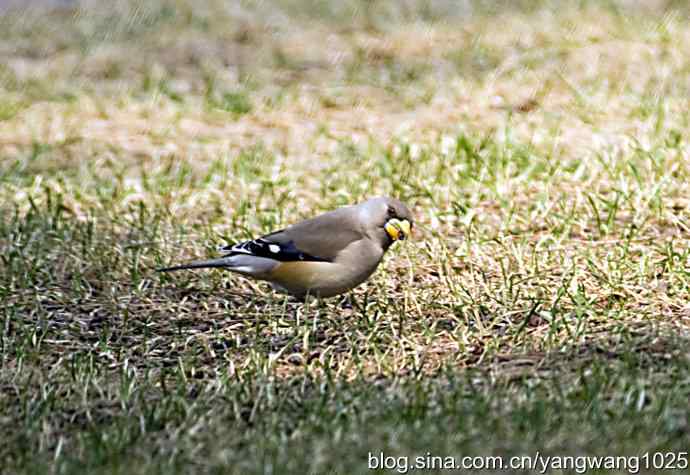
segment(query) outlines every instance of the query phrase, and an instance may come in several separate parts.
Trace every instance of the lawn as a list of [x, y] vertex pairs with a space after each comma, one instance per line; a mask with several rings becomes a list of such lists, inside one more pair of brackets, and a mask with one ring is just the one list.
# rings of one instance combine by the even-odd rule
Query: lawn
[[[169, 0], [99, 2], [58, 2], [58, 8], [0, 9], [0, 472], [21, 474], [290, 473], [366, 473], [371, 457], [560, 456], [662, 456], [669, 462], [690, 448], [690, 53], [690, 8], [678, 1], [280, 0], [271, 1]], [[397, 196], [409, 205], [417, 219], [412, 239], [393, 246], [373, 278], [347, 295], [305, 305], [273, 292], [269, 286], [216, 270], [157, 274], [154, 268], [216, 255], [216, 246], [260, 235], [313, 215], [377, 195]], [[629, 473], [622, 468], [587, 473]], [[639, 470], [657, 473], [660, 463]]]

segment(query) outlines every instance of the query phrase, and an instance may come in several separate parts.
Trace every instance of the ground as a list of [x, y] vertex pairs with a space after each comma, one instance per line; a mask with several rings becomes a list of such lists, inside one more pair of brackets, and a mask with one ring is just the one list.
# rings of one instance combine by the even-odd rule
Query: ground
[[[147, 2], [58, 2], [54, 10], [5, 8], [0, 16], [0, 429], [0, 463], [8, 473], [363, 473], [370, 453], [393, 456], [638, 455], [687, 451], [690, 431], [689, 167], [690, 23], [684, 1], [343, 1], [205, 2], [152, 0]], [[409, 204], [417, 220], [413, 239], [393, 246], [375, 276], [349, 295], [302, 306], [266, 286], [217, 270], [156, 274], [157, 267], [215, 255], [216, 246], [259, 235], [304, 218], [376, 195], [394, 195]]]

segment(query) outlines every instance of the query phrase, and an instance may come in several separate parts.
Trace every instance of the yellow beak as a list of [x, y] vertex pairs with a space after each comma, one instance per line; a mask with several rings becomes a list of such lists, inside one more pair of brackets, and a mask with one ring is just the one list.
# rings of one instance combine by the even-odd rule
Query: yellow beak
[[404, 219], [400, 220], [393, 218], [386, 222], [384, 228], [390, 237], [393, 241], [404, 240], [411, 232], [411, 227], [410, 222]]

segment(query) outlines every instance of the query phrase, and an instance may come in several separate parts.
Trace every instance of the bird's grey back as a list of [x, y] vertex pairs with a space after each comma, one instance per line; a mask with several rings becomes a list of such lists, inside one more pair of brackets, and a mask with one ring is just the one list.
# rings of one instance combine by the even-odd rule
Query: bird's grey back
[[363, 238], [364, 234], [356, 213], [350, 213], [353, 207], [349, 206], [331, 211], [316, 217], [299, 222], [279, 231], [266, 235], [261, 238], [274, 242], [284, 244], [291, 242], [301, 251], [313, 256], [331, 261], [335, 259], [339, 253], [349, 245]]

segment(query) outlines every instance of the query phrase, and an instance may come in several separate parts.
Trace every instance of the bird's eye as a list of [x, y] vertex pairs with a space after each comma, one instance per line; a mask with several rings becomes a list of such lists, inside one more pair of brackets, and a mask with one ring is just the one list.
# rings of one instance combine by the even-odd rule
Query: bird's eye
[[391, 206], [389, 206], [387, 212], [389, 217], [396, 217], [397, 214], [396, 213], [395, 209]]

